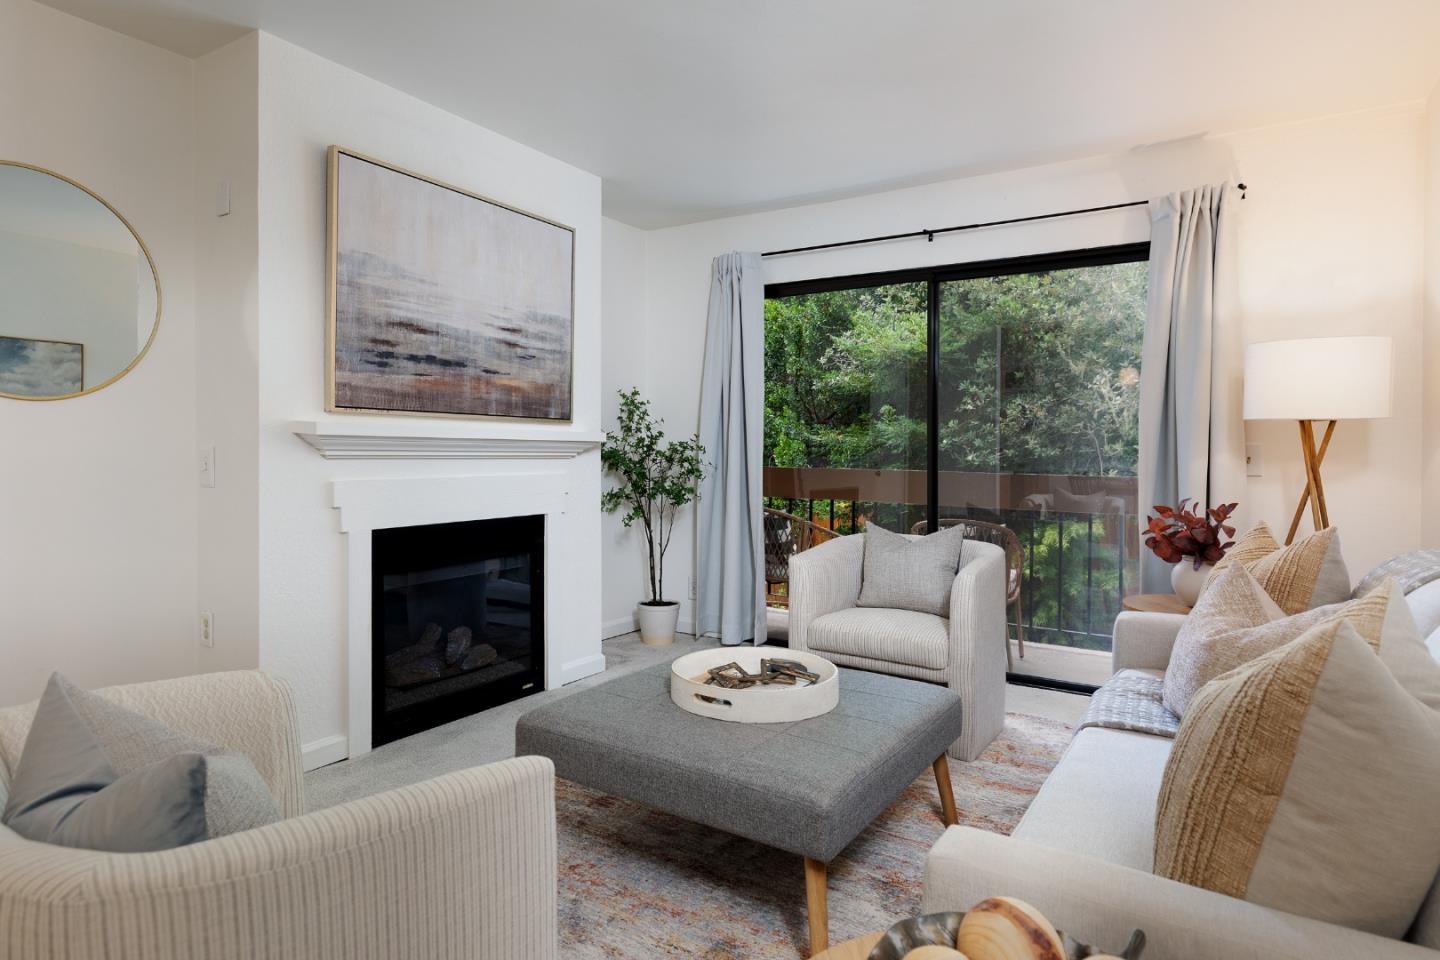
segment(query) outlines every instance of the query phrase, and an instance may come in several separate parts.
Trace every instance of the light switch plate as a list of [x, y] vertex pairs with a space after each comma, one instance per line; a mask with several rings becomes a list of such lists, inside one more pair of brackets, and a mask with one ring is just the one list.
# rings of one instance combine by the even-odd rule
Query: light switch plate
[[200, 636], [199, 638], [201, 646], [209, 648], [214, 648], [214, 628], [213, 615], [209, 612], [202, 612], [200, 615]]
[[1262, 476], [1262, 466], [1261, 445], [1257, 443], [1251, 443], [1245, 445], [1247, 476], [1252, 477]]
[[213, 445], [200, 448], [198, 464], [201, 487], [212, 488], [216, 486], [216, 471], [215, 448]]

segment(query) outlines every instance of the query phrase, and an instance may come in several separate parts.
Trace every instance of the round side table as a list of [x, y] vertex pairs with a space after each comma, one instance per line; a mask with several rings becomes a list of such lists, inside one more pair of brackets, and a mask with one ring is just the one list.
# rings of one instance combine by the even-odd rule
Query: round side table
[[1186, 615], [1193, 609], [1173, 594], [1140, 594], [1128, 595], [1122, 599], [1122, 608], [1130, 611], [1168, 613]]

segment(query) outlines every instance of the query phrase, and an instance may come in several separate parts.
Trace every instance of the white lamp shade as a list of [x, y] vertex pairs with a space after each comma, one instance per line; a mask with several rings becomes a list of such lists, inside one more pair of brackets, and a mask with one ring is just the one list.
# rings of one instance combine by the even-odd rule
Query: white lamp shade
[[1391, 416], [1392, 344], [1390, 337], [1358, 336], [1310, 338], [1256, 343], [1247, 346], [1245, 355], [1243, 415], [1245, 419], [1326, 420], [1381, 418]]

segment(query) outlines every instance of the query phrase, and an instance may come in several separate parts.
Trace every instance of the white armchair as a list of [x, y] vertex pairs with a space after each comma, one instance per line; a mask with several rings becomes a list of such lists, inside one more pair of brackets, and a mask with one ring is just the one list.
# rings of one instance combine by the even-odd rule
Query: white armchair
[[793, 649], [812, 650], [840, 665], [944, 684], [961, 696], [964, 713], [964, 734], [950, 746], [949, 756], [968, 761], [976, 758], [1004, 727], [1006, 650], [1006, 556], [996, 545], [966, 539], [952, 592], [949, 618], [911, 611], [856, 607], [861, 587], [864, 537], [851, 536], [834, 539], [795, 556], [790, 563], [790, 610], [789, 643]]
[[[261, 958], [321, 960], [450, 958], [554, 960], [558, 956], [557, 895], [553, 765], [545, 758], [525, 757], [479, 767], [306, 814], [293, 702], [284, 682], [247, 670], [98, 690], [99, 694], [192, 736], [247, 753], [276, 797], [284, 820], [264, 827], [157, 853], [115, 854], [53, 846], [26, 840], [0, 825], [0, 956], [41, 960], [245, 960]], [[36, 707], [32, 704], [0, 710], [0, 804], [4, 799]]]

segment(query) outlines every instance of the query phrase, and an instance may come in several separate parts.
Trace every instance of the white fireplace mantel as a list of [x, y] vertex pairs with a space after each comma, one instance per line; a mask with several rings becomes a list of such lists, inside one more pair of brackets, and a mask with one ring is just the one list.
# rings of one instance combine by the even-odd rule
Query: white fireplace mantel
[[577, 430], [568, 427], [520, 426], [506, 424], [409, 420], [400, 417], [383, 419], [370, 418], [291, 421], [289, 429], [327, 459], [570, 459], [598, 446], [605, 437], [602, 432]]
[[[328, 759], [355, 758], [367, 754], [372, 746], [372, 533], [377, 529], [528, 515], [544, 515], [546, 527], [545, 590], [545, 689], [552, 689], [604, 670], [599, 631], [587, 617], [598, 611], [598, 589], [593, 554], [585, 549], [587, 524], [598, 534], [598, 508], [573, 513], [569, 506], [578, 492], [598, 507], [598, 489], [588, 484], [576, 489], [573, 464], [548, 464], [518, 473], [466, 476], [414, 477], [374, 477], [333, 480], [331, 502], [339, 514], [338, 531], [346, 541], [346, 651], [347, 727], [345, 743], [334, 745]], [[593, 591], [594, 603], [587, 603], [586, 591]]]

